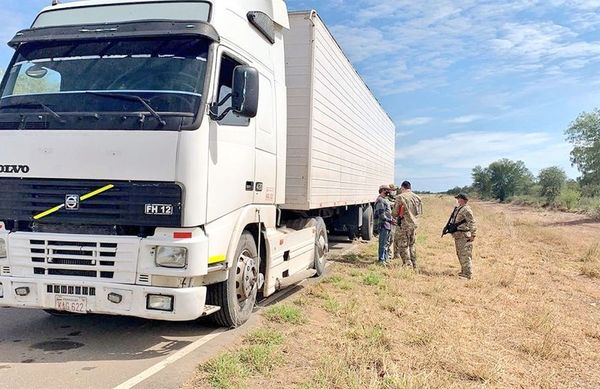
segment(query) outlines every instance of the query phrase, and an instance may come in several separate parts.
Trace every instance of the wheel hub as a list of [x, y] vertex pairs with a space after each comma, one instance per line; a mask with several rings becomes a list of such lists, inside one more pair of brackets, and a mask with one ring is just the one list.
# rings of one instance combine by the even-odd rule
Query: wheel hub
[[318, 238], [317, 243], [317, 249], [318, 259], [320, 259], [325, 256], [327, 249], [327, 245], [325, 237], [322, 233]]
[[238, 258], [238, 263], [236, 281], [236, 286], [238, 298], [242, 302], [252, 295], [254, 289], [258, 281], [259, 275], [256, 260], [244, 253]]

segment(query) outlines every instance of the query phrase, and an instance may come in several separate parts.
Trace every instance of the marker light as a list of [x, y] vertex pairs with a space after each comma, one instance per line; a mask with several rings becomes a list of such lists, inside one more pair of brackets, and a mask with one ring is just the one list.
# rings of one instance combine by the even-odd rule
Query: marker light
[[28, 287], [19, 287], [15, 289], [15, 292], [18, 296], [23, 297], [27, 296], [30, 292], [30, 288]]
[[123, 298], [122, 295], [115, 293], [109, 293], [107, 297], [109, 301], [115, 304], [120, 304]]

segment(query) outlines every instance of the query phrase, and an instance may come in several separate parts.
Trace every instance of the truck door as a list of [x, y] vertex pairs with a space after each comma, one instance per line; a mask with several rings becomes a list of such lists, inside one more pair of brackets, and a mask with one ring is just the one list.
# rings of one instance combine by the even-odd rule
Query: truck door
[[274, 96], [274, 86], [270, 78], [261, 73], [259, 85], [259, 106], [256, 125], [256, 153], [255, 174], [256, 184], [254, 194], [254, 202], [260, 204], [274, 204], [276, 191], [276, 172], [277, 166], [276, 133], [275, 129], [276, 115]]
[[[211, 221], [253, 202], [255, 183], [255, 127], [256, 120], [240, 117], [231, 112], [220, 121], [211, 120], [209, 139], [209, 167], [208, 200], [207, 219]], [[231, 106], [231, 98], [226, 98], [231, 92], [234, 68], [244, 63], [225, 50], [221, 48], [217, 61], [216, 88], [213, 101], [220, 102], [226, 99], [225, 103], [218, 108], [219, 115]]]

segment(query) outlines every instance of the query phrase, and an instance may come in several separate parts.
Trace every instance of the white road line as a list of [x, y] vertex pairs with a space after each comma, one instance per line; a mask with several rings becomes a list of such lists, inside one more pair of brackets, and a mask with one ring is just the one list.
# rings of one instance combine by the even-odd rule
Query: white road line
[[142, 372], [123, 383], [115, 387], [114, 389], [129, 389], [142, 382], [180, 359], [186, 356], [200, 347], [227, 331], [226, 329], [221, 328], [213, 331], [190, 344]]

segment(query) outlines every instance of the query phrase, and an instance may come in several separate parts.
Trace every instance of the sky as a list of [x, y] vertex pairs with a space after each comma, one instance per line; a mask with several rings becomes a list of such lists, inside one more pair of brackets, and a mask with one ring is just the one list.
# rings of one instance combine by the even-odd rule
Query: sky
[[[597, 70], [600, 60], [600, 0], [518, 0], [512, 1], [430, 0], [426, 1], [384, 0], [287, 0], [289, 10], [316, 9], [355, 66], [396, 124], [396, 182], [410, 180], [416, 190], [440, 191], [471, 183], [471, 169], [477, 165], [485, 166], [501, 158], [523, 160], [535, 175], [543, 167], [561, 166], [572, 179], [579, 175], [569, 162], [570, 145], [565, 141], [564, 131], [580, 113], [600, 106], [600, 75]], [[27, 27], [41, 7], [49, 4], [51, 0], [3, 0], [0, 12], [0, 40], [7, 42], [18, 29]], [[0, 49], [0, 62], [4, 69], [13, 53], [4, 44]]]

